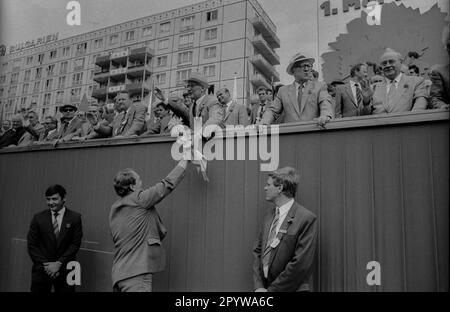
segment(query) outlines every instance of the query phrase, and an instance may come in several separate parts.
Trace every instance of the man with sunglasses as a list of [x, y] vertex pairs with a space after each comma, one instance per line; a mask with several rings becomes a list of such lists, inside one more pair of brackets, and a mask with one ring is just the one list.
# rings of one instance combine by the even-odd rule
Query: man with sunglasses
[[316, 119], [318, 126], [322, 127], [335, 116], [331, 98], [327, 91], [327, 87], [325, 83], [310, 80], [312, 67], [314, 62], [314, 58], [308, 58], [299, 52], [291, 60], [287, 68], [287, 73], [293, 76], [295, 80], [292, 84], [281, 87], [276, 96], [264, 113], [262, 119], [258, 124], [272, 124], [284, 112], [284, 122], [309, 121]]
[[387, 49], [380, 59], [380, 63], [385, 80], [378, 84], [375, 91], [367, 84], [361, 84], [362, 92], [363, 96], [364, 110], [363, 114], [372, 114], [395, 113], [427, 109], [427, 92], [425, 83], [423, 77], [419, 77], [409, 76], [401, 73], [402, 62], [401, 61], [401, 54], [391, 49]]
[[60, 107], [60, 112], [62, 113], [61, 122], [61, 126], [58, 133], [57, 137], [57, 141], [54, 143], [65, 142], [70, 141], [73, 137], [79, 135], [80, 131], [81, 131], [81, 127], [84, 121], [81, 117], [76, 116], [77, 107], [70, 104], [66, 104]]

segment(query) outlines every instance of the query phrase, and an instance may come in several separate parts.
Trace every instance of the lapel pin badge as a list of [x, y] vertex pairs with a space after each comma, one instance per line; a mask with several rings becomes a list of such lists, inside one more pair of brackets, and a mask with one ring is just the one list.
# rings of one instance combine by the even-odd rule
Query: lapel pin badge
[[70, 228], [71, 226], [71, 224], [70, 223], [66, 223], [66, 228]]

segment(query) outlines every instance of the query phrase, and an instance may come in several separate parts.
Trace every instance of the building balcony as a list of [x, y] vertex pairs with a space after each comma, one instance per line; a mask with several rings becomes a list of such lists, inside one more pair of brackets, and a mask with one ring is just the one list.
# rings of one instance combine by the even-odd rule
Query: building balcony
[[140, 48], [132, 49], [129, 54], [129, 59], [131, 62], [138, 61], [145, 61], [145, 58], [149, 59], [153, 57], [154, 55], [154, 51], [151, 49], [147, 47], [144, 47]]
[[151, 67], [150, 65], [140, 64], [132, 64], [134, 65], [129, 65], [128, 70], [127, 72], [129, 77], [138, 78], [146, 78], [152, 74]]
[[95, 64], [101, 67], [108, 67], [110, 63], [110, 55], [105, 55], [103, 56], [98, 56], [96, 59], [96, 60]]
[[127, 59], [129, 55], [129, 51], [127, 50], [122, 50], [124, 51], [119, 51], [115, 52], [110, 55], [111, 62], [118, 65], [121, 64], [125, 66], [126, 66], [127, 62]]
[[280, 48], [280, 39], [277, 37], [276, 32], [276, 28], [272, 27], [268, 26], [270, 25], [261, 17], [257, 16], [250, 21], [256, 30], [262, 34], [272, 48]]
[[111, 72], [110, 70], [109, 74], [114, 80], [121, 80], [125, 79], [126, 74], [127, 72], [127, 68], [125, 67], [121, 67], [119, 68], [111, 69]]
[[150, 92], [150, 88], [148, 84], [144, 82], [133, 82], [126, 85], [126, 89], [131, 95], [134, 94], [143, 92], [146, 93]]
[[94, 71], [94, 75], [93, 79], [94, 81], [99, 83], [103, 83], [108, 81], [108, 78], [110, 74], [110, 72], [108, 71], [96, 70], [98, 71]]
[[273, 79], [274, 83], [280, 81], [280, 79], [279, 75], [271, 64], [261, 55], [255, 55], [250, 58], [250, 60], [255, 67], [257, 67], [260, 72], [265, 76], [271, 80]]
[[107, 90], [108, 94], [115, 94], [126, 89], [126, 85], [122, 83], [123, 84], [120, 84], [109, 86]]
[[98, 100], [107, 98], [106, 97], [107, 91], [107, 87], [105, 86], [103, 87], [99, 87], [95, 86], [92, 92], [92, 97], [98, 99]]
[[280, 63], [280, 58], [276, 53], [268, 44], [261, 34], [253, 38], [252, 42], [255, 48], [269, 61], [271, 65], [279, 65]]
[[251, 77], [251, 81], [253, 85], [257, 88], [262, 85], [263, 86], [269, 89], [273, 88], [272, 87], [265, 77], [263, 75], [259, 74], [253, 74]]

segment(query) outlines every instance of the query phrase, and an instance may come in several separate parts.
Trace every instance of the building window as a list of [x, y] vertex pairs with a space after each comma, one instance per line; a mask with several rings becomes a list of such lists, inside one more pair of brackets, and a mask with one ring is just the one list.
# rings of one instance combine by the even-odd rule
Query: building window
[[119, 43], [119, 36], [118, 34], [114, 34], [110, 36], [110, 42], [111, 46], [112, 44], [116, 44]]
[[216, 48], [215, 46], [213, 47], [209, 47], [204, 49], [204, 57], [205, 59], [212, 58], [216, 57]]
[[27, 57], [26, 61], [26, 65], [30, 65], [33, 61], [33, 56], [28, 56], [30, 57]]
[[44, 93], [44, 97], [43, 104], [44, 106], [48, 106], [50, 104], [51, 98], [51, 93], [46, 93], [45, 95]]
[[218, 11], [216, 10], [212, 11], [207, 12], [206, 19], [207, 23], [208, 22], [214, 21], [218, 19]]
[[31, 99], [31, 106], [33, 107], [37, 106], [38, 102], [39, 95], [33, 95]]
[[56, 58], [57, 54], [57, 50], [52, 50], [54, 51], [50, 51], [50, 55], [49, 59], [52, 60]]
[[179, 38], [179, 46], [180, 48], [185, 47], [192, 47], [194, 44], [194, 33], [189, 33], [191, 34], [181, 35]]
[[94, 42], [94, 49], [97, 49], [102, 47], [103, 43], [103, 38], [98, 38], [100, 39], [95, 39]]
[[167, 66], [167, 62], [168, 58], [167, 56], [160, 56], [162, 57], [157, 57], [157, 65], [158, 67]]
[[26, 107], [26, 105], [27, 97], [22, 97], [21, 100], [21, 105], [20, 103], [21, 107]]
[[66, 76], [61, 76], [63, 77], [59, 77], [58, 82], [58, 89], [63, 89], [65, 88]]
[[79, 58], [81, 59], [74, 60], [74, 71], [81, 70], [84, 68], [84, 58]]
[[42, 68], [40, 67], [41, 68], [36, 68], [36, 72], [35, 79], [40, 79], [42, 75]]
[[178, 53], [178, 63], [179, 65], [184, 64], [191, 64], [192, 62], [193, 56], [193, 52], [191, 51], [185, 51], [187, 52]]
[[82, 84], [83, 74], [83, 72], [78, 73], [74, 74], [73, 73], [72, 86], [77, 86]]
[[31, 70], [26, 70], [24, 74], [24, 81], [29, 81], [31, 76]]
[[47, 72], [47, 76], [51, 76], [55, 73], [54, 72], [55, 65], [53, 64], [54, 65], [49, 65], [46, 70]]
[[25, 83], [24, 85], [23, 83], [22, 92], [23, 94], [27, 94], [28, 92], [29, 87], [29, 83]]
[[6, 77], [7, 76], [4, 75], [0, 76], [0, 84], [1, 84], [5, 83], [6, 79]]
[[90, 78], [88, 79], [92, 80], [94, 75], [94, 70], [91, 70], [90, 73]]
[[[4, 90], [3, 88], [0, 88], [0, 98], [3, 96]], [[0, 103], [1, 105], [1, 101]], [[25, 86], [25, 85], [24, 84], [24, 86]], [[24, 92], [23, 91], [23, 93], [24, 93]]]
[[160, 26], [160, 33], [165, 33], [170, 32], [170, 22], [164, 22], [166, 23], [161, 23]]
[[68, 46], [66, 47], [64, 47], [62, 51], [62, 56], [64, 57], [69, 56], [70, 52], [70, 47]]
[[19, 73], [13, 73], [11, 76], [10, 84], [11, 82], [11, 84], [15, 83], [19, 83], [18, 82]]
[[17, 88], [17, 86], [12, 86], [14, 87], [10, 87], [8, 92], [8, 96], [11, 97], [12, 97], [16, 96]]
[[182, 84], [184, 81], [185, 80], [189, 78], [191, 74], [191, 69], [189, 69], [185, 70], [177, 71], [177, 85]]
[[45, 85], [45, 91], [50, 91], [52, 89], [52, 85], [53, 79], [47, 79]]
[[86, 42], [84, 43], [78, 44], [77, 47], [76, 51], [76, 55], [81, 55], [86, 53], [87, 48], [87, 44]]
[[75, 89], [71, 89], [71, 99], [74, 100], [79, 99], [81, 94], [81, 88], [73, 88]]
[[65, 74], [67, 71], [68, 65], [68, 61], [64, 61], [66, 62], [62, 62], [60, 66], [60, 74]]
[[64, 91], [58, 91], [56, 95], [56, 99], [55, 102], [58, 103], [62, 103], [63, 101], [64, 95]]
[[184, 31], [189, 30], [194, 28], [194, 22], [195, 16], [191, 16], [187, 17], [181, 18], [180, 29], [180, 31]]
[[217, 28], [212, 28], [214, 29], [209, 29], [205, 30], [205, 40], [210, 40], [217, 39]]
[[160, 74], [156, 74], [156, 84], [165, 84], [166, 82], [166, 73], [162, 73]]
[[153, 35], [152, 34], [152, 26], [146, 26], [148, 27], [144, 27], [142, 30], [142, 36], [144, 37]]
[[210, 77], [215, 76], [215, 65], [210, 65], [212, 66], [205, 66], [203, 69], [203, 75], [207, 77]]
[[36, 81], [34, 85], [33, 92], [35, 93], [40, 91], [40, 81]]
[[161, 49], [167, 49], [169, 46], [169, 39], [163, 39], [165, 40], [160, 40], [158, 43], [158, 48]]
[[38, 57], [38, 63], [41, 64], [42, 64], [42, 63], [44, 59], [44, 54], [39, 54]]
[[125, 41], [134, 40], [135, 38], [134, 39], [135, 35], [135, 31], [133, 30], [131, 31], [127, 31], [125, 34]]

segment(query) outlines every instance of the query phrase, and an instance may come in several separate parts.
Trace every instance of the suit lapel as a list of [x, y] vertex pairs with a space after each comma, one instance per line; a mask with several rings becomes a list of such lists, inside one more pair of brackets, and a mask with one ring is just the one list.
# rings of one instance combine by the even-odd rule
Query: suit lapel
[[57, 241], [57, 246], [59, 246], [63, 239], [66, 234], [67, 230], [66, 224], [70, 224], [70, 211], [66, 208], [63, 218], [61, 222], [60, 230], [59, 235]]
[[53, 230], [52, 213], [50, 209], [47, 212], [45, 219], [46, 227], [48, 228], [49, 232], [49, 234], [52, 239], [53, 244], [56, 246], [57, 242], [55, 234]]
[[[405, 87], [406, 81], [407, 78], [406, 78], [405, 74], [402, 74], [402, 76], [399, 82], [392, 102], [393, 104], [399, 103], [399, 101], [406, 89]], [[394, 106], [390, 106], [391, 112], [394, 108]]]
[[346, 85], [345, 86], [345, 91], [346, 91], [348, 96], [351, 100], [353, 104], [357, 107], [358, 107], [357, 101], [355, 99], [351, 89], [351, 85], [350, 82]]
[[387, 83], [385, 79], [379, 86], [378, 86], [375, 92], [377, 92], [378, 91], [380, 95], [380, 98], [384, 99], [382, 102], [383, 107], [384, 107], [387, 113], [388, 111], [389, 113], [390, 109], [388, 105], [387, 88]]
[[297, 209], [297, 202], [296, 204], [295, 200], [290, 209], [283, 222], [277, 235], [277, 237], [280, 241], [276, 248], [274, 248], [271, 252], [268, 266], [270, 269], [270, 267], [277, 252], [279, 248], [281, 241], [286, 234], [289, 227], [294, 221]]
[[309, 82], [311, 81], [307, 81], [304, 86], [302, 93], [301, 105], [300, 116], [303, 111], [306, 105], [307, 100], [310, 94], [310, 91], [312, 87], [312, 83]]
[[295, 80], [289, 87], [288, 92], [288, 96], [293, 104], [294, 109], [297, 113], [298, 117], [300, 117], [300, 110], [298, 106], [297, 97], [297, 92], [295, 84]]
[[235, 102], [231, 102], [230, 106], [224, 118], [224, 121], [226, 121], [233, 110], [234, 110]]
[[261, 253], [263, 254], [267, 244], [267, 241], [270, 228], [272, 222], [274, 217], [274, 210], [264, 221], [264, 225], [263, 230], [264, 228], [262, 244], [261, 249]]

